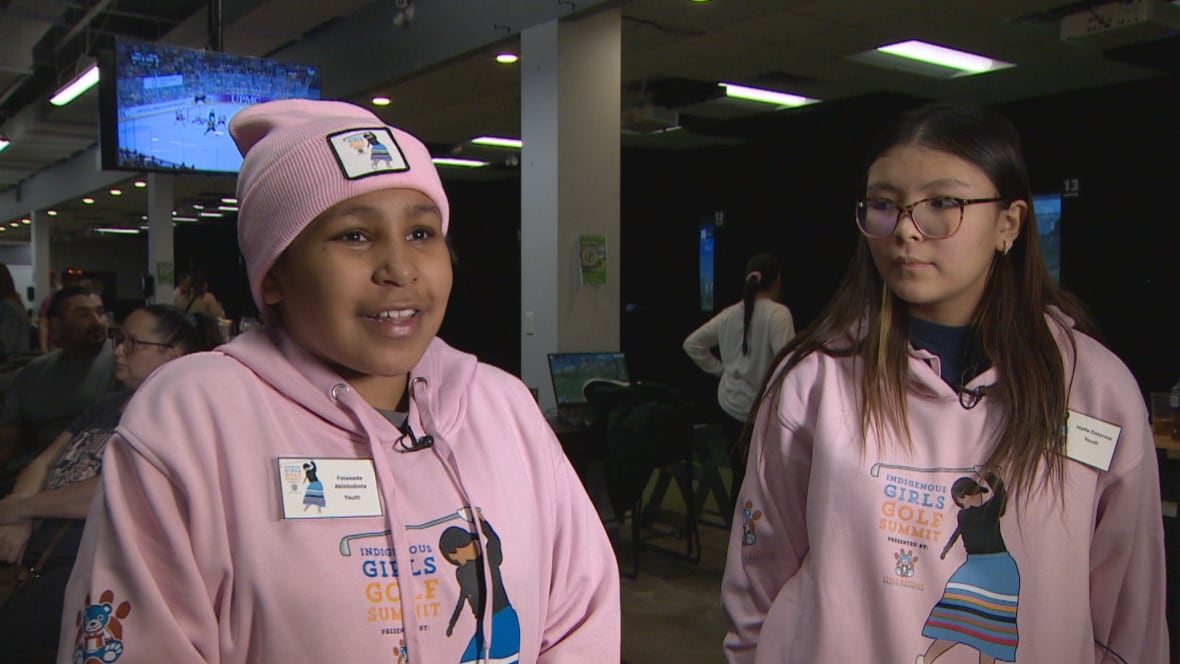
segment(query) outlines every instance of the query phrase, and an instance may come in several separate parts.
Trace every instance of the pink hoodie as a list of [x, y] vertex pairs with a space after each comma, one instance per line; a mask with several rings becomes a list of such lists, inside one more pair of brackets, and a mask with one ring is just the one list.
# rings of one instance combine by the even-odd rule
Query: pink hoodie
[[[1070, 409], [1121, 428], [1108, 472], [1066, 458], [1064, 496], [1056, 491], [1006, 496], [1003, 471], [988, 479], [974, 470], [987, 461], [1001, 415], [995, 396], [985, 396], [970, 410], [938, 375], [937, 358], [921, 350], [910, 353], [909, 442], [864, 440], [859, 433], [859, 362], [817, 353], [808, 356], [787, 376], [774, 413], [760, 409], [729, 550], [722, 601], [731, 626], [724, 645], [729, 661], [766, 664], [872, 662], [934, 664], [924, 653], [938, 639], [957, 644], [936, 660], [940, 664], [975, 664], [983, 654], [1029, 664], [1099, 662], [1164, 663], [1168, 657], [1164, 615], [1164, 550], [1157, 462], [1143, 401], [1135, 381], [1120, 360], [1091, 338], [1077, 334], [1078, 359], [1069, 400]], [[953, 487], [983, 487], [982, 505], [960, 509], [951, 497]], [[994, 367], [972, 381], [968, 389], [996, 382]], [[1051, 323], [1067, 358], [1072, 354], [1059, 326]]]
[[[616, 561], [598, 516], [536, 404], [519, 380], [435, 339], [416, 367], [409, 424], [420, 442], [429, 433], [434, 445], [406, 452], [408, 440], [330, 370], [280, 333], [253, 331], [214, 352], [184, 357], [162, 367], [138, 390], [104, 456], [103, 487], [92, 505], [80, 554], [66, 594], [59, 660], [116, 662], [378, 662], [426, 664], [478, 661], [501, 662], [618, 662], [620, 649], [619, 585]], [[378, 515], [316, 518], [355, 508], [368, 495], [379, 505]]]

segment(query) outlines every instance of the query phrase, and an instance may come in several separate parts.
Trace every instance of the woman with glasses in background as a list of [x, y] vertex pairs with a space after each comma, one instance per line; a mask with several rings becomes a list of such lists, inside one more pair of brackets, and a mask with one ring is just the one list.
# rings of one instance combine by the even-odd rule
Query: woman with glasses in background
[[935, 104], [912, 110], [889, 125], [871, 151], [863, 196], [854, 215], [862, 236], [852, 263], [828, 308], [785, 347], [756, 403], [739, 523], [734, 522], [721, 598], [731, 627], [724, 644], [729, 662], [1116, 662], [1161, 663], [1168, 657], [1164, 610], [1164, 550], [1157, 464], [1141, 392], [1125, 364], [1098, 342], [1081, 306], [1051, 280], [1041, 257], [1028, 179], [1017, 134], [1007, 119], [981, 108]]
[[73, 566], [91, 499], [98, 487], [102, 453], [129, 399], [144, 380], [159, 366], [177, 357], [211, 348], [221, 341], [216, 321], [203, 316], [187, 314], [167, 305], [150, 305], [133, 311], [125, 320], [119, 333], [113, 339], [116, 360], [115, 377], [127, 388], [102, 399], [76, 419], [56, 440], [21, 473], [11, 494], [0, 502], [0, 562], [32, 566], [48, 548], [50, 552], [39, 578], [0, 608], [0, 643], [4, 643], [5, 662], [40, 661], [57, 647], [65, 586]]

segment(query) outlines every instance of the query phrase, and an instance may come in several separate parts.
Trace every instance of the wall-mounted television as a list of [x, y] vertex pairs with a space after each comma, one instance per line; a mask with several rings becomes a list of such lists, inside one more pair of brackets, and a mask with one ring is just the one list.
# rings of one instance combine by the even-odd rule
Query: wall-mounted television
[[1033, 205], [1037, 222], [1037, 230], [1042, 253], [1047, 268], [1054, 281], [1060, 283], [1061, 269], [1061, 231], [1060, 224], [1062, 216], [1062, 195], [1057, 193], [1033, 194]]
[[715, 223], [711, 222], [702, 222], [699, 228], [699, 287], [700, 309], [706, 312], [714, 311], [714, 285], [715, 249]]
[[228, 132], [228, 120], [242, 108], [260, 102], [289, 98], [320, 98], [321, 81], [319, 67], [229, 54], [117, 39], [114, 49], [100, 53], [100, 139], [103, 169], [120, 170], [236, 174], [242, 159]]

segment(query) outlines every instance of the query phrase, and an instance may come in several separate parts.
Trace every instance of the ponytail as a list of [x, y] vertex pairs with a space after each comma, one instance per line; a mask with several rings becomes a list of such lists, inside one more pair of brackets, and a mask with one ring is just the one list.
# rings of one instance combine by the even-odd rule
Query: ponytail
[[743, 321], [742, 354], [747, 355], [749, 351], [748, 341], [749, 327], [753, 315], [755, 303], [755, 297], [760, 288], [762, 280], [762, 276], [760, 272], [755, 271], [747, 274], [745, 280], [743, 291]]
[[746, 273], [743, 290], [743, 321], [742, 352], [746, 356], [749, 352], [748, 338], [750, 325], [754, 311], [756, 296], [772, 287], [779, 278], [781, 271], [778, 261], [770, 253], [761, 253], [750, 258], [746, 265]]

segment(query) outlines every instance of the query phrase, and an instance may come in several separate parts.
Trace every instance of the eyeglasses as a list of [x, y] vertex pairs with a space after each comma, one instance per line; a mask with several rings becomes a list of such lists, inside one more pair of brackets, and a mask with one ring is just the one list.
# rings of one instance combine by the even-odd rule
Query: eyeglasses
[[113, 347], [117, 348], [121, 345], [125, 346], [125, 351], [127, 355], [133, 354], [138, 346], [153, 346], [165, 348], [173, 348], [175, 344], [152, 342], [138, 339], [115, 332], [111, 337]]
[[891, 235], [904, 215], [909, 214], [919, 232], [928, 239], [942, 239], [954, 235], [960, 228], [964, 215], [964, 206], [1003, 201], [1003, 197], [976, 198], [968, 199], [946, 196], [937, 196], [920, 200], [905, 206], [900, 206], [891, 200], [883, 198], [864, 199], [856, 203], [856, 222], [862, 233], [870, 238], [881, 238]]

